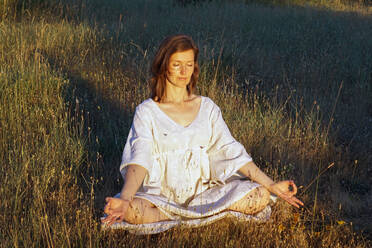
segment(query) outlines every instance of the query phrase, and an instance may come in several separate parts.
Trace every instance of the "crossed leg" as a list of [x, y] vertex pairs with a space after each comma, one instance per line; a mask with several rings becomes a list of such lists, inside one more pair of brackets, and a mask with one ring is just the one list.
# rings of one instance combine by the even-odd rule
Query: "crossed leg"
[[254, 214], [264, 209], [268, 204], [270, 200], [270, 194], [268, 190], [262, 186], [261, 186], [251, 191], [240, 200], [235, 203], [228, 208], [230, 210], [241, 212], [245, 214]]
[[138, 198], [134, 198], [132, 202], [130, 204], [125, 215], [124, 220], [129, 223], [134, 224], [139, 224], [152, 223], [166, 220], [170, 219], [161, 211], [154, 205], [150, 202], [146, 200]]
[[[145, 199], [135, 198], [130, 204], [126, 212], [124, 219], [127, 222], [133, 224], [140, 224], [151, 223], [168, 220], [170, 219], [153, 204]], [[270, 195], [269, 191], [265, 188], [261, 186], [251, 191], [240, 200], [235, 203], [228, 208], [228, 210], [231, 210], [244, 213], [245, 214], [254, 214], [264, 209], [268, 204], [270, 199]]]

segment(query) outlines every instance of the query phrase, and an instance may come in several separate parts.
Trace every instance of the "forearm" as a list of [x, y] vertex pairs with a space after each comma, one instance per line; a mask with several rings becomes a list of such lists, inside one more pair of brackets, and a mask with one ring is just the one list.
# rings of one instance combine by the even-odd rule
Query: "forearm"
[[256, 166], [254, 162], [252, 161], [243, 166], [239, 171], [244, 175], [248, 177], [252, 180], [259, 183], [263, 186], [270, 192], [285, 200], [290, 204], [298, 208], [304, 205], [303, 202], [298, 199], [294, 196], [297, 192], [297, 187], [292, 180], [288, 180], [277, 182], [275, 182]]
[[120, 198], [122, 199], [131, 201], [143, 182], [147, 172], [147, 170], [141, 166], [133, 164], [132, 165], [128, 165], [127, 172], [126, 172], [124, 185], [121, 191]]
[[245, 165], [239, 170], [242, 174], [246, 176], [252, 180], [260, 184], [266, 188], [270, 191], [270, 188], [271, 186], [274, 182], [271, 178], [267, 176], [264, 172], [259, 169], [253, 161], [251, 161]]

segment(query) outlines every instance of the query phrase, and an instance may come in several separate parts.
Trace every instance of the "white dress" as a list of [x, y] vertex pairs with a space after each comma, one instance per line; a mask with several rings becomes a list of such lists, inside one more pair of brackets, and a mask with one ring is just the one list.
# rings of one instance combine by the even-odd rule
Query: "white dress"
[[260, 185], [247, 180], [237, 173], [241, 167], [252, 160], [242, 145], [232, 137], [222, 117], [220, 109], [210, 98], [202, 96], [198, 115], [191, 124], [185, 127], [177, 123], [164, 113], [152, 99], [147, 99], [137, 106], [132, 124], [124, 150], [120, 167], [124, 179], [127, 165], [136, 164], [145, 168], [148, 172], [142, 186], [136, 194], [136, 197], [148, 200], [161, 210], [171, 221], [161, 222], [149, 224], [133, 225], [124, 222], [113, 225], [112, 228], [122, 228], [131, 230], [136, 233], [156, 233], [167, 229], [175, 225], [182, 224], [190, 226], [197, 226], [204, 225], [228, 215], [232, 215], [244, 219], [255, 219], [266, 220], [270, 215], [270, 206], [254, 217], [231, 211], [224, 211], [230, 206], [241, 199], [250, 191]]

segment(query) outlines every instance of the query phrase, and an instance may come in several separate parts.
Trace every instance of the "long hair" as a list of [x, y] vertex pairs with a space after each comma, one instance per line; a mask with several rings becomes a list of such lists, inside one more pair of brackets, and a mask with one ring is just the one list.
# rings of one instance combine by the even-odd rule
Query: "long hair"
[[152, 63], [151, 70], [152, 76], [150, 80], [151, 98], [155, 101], [160, 102], [163, 97], [164, 97], [166, 85], [166, 81], [169, 63], [170, 58], [174, 53], [179, 52], [183, 52], [192, 49], [194, 53], [194, 70], [187, 88], [188, 95], [192, 94], [195, 89], [199, 74], [199, 66], [197, 62], [198, 58], [199, 50], [190, 36], [180, 34], [182, 35], [173, 35], [168, 37], [163, 40], [156, 54]]

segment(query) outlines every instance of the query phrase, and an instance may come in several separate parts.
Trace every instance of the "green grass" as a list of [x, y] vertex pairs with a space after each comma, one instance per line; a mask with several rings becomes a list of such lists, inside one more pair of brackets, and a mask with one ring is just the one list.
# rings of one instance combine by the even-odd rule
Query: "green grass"
[[[344, 4], [340, 1], [329, 1], [326, 5], [320, 1], [284, 3], [271, 5], [238, 1], [219, 1], [181, 7], [170, 1], [70, 1], [66, 3], [55, 1], [6, 1], [0, 1], [0, 182], [0, 235], [3, 247], [149, 246], [154, 247], [165, 246], [288, 247], [367, 247], [371, 245], [370, 210], [372, 198], [370, 186], [371, 143], [372, 99], [372, 22], [366, 6]], [[292, 178], [300, 185], [299, 196], [306, 204], [304, 211], [298, 211], [281, 202], [276, 205], [270, 223], [238, 223], [228, 219], [199, 229], [176, 229], [152, 236], [133, 236], [124, 231], [102, 232], [99, 225], [105, 197], [118, 193], [122, 184], [118, 168], [123, 147], [130, 127], [135, 106], [148, 97], [149, 64], [160, 41], [166, 36], [175, 33], [190, 34], [199, 45], [201, 72], [198, 87], [199, 93], [210, 97], [218, 104], [231, 131], [264, 170], [276, 180]]]

